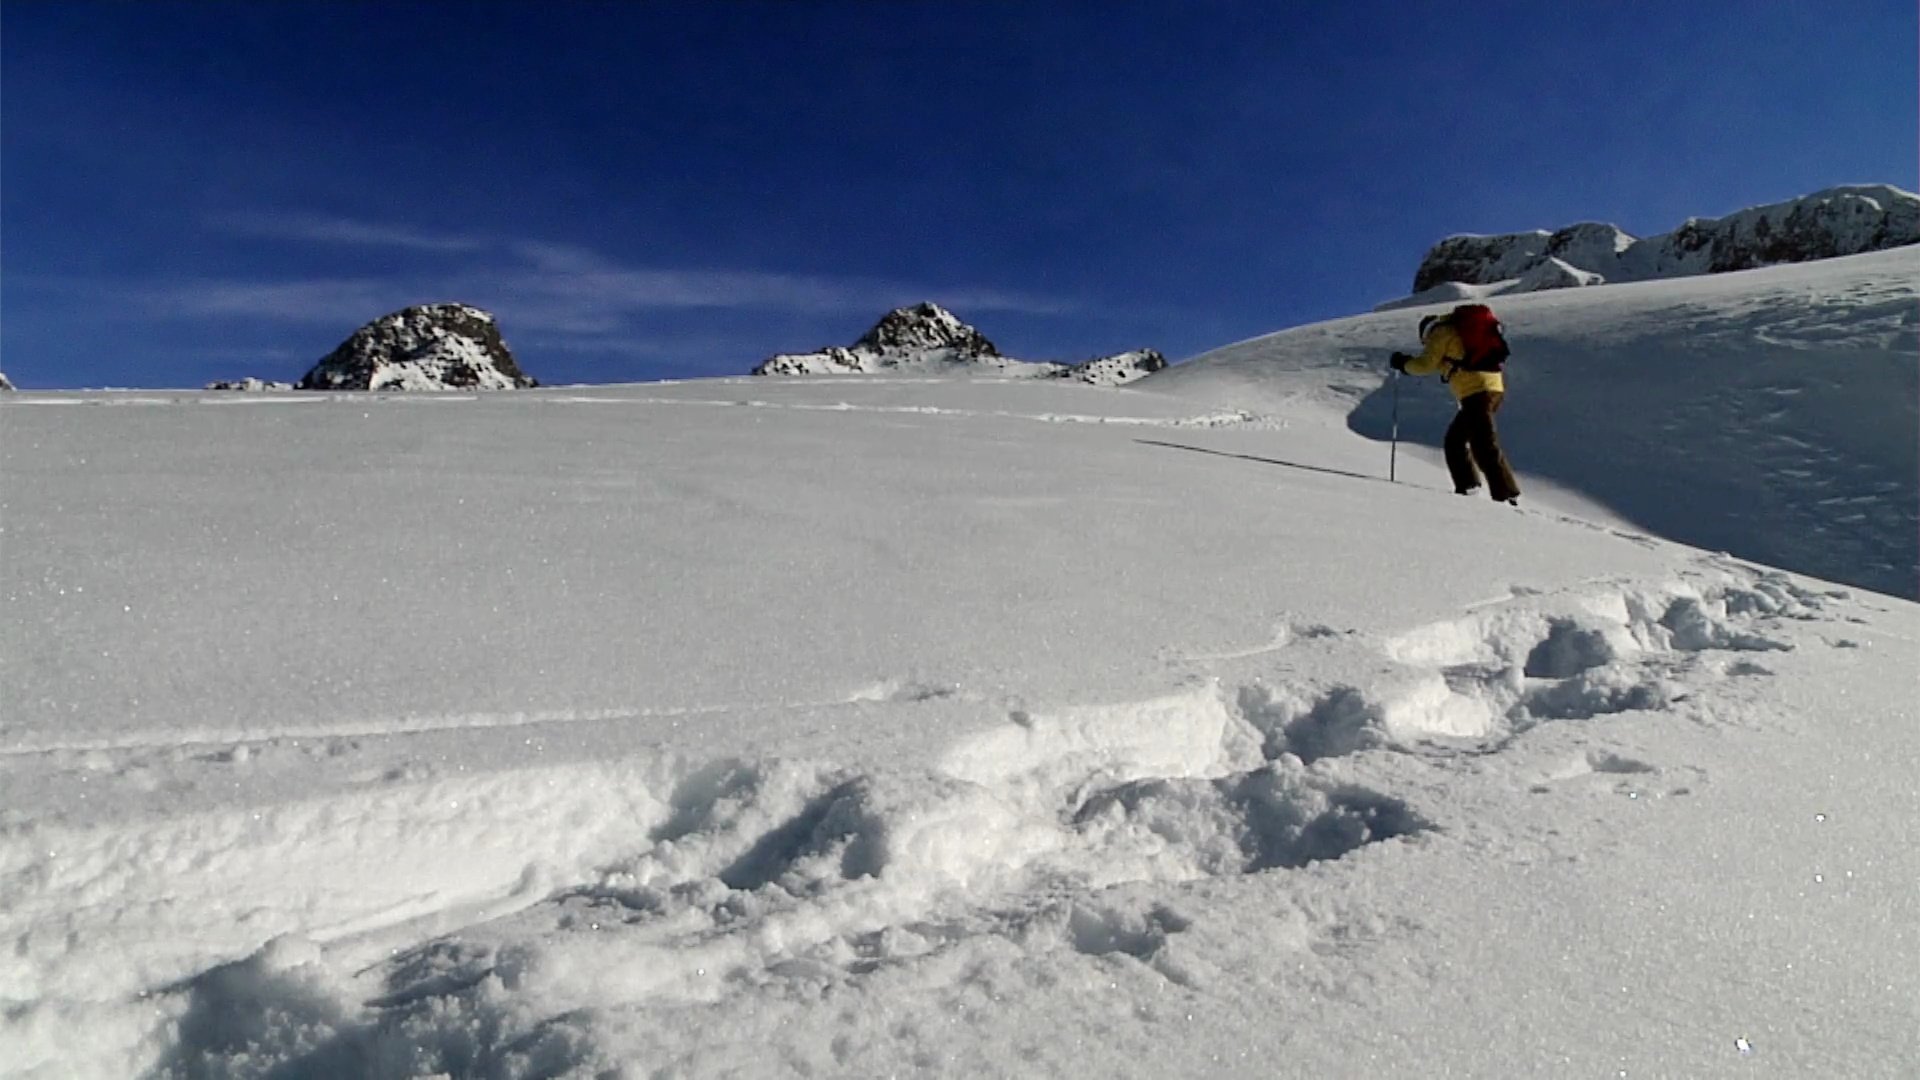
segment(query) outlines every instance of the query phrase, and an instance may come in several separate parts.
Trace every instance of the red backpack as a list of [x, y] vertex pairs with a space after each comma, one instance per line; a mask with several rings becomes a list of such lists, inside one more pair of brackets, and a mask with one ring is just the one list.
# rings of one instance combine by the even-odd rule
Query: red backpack
[[1464, 370], [1480, 372], [1499, 372], [1510, 355], [1510, 351], [1502, 333], [1502, 325], [1488, 306], [1483, 304], [1464, 304], [1456, 307], [1447, 319], [1460, 338], [1464, 349], [1464, 358], [1455, 366]]

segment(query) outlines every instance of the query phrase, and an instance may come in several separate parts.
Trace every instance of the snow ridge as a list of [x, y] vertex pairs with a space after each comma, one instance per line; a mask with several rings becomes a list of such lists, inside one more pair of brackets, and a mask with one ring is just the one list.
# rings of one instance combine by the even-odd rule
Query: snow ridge
[[[1749, 208], [1718, 219], [1692, 218], [1670, 233], [1638, 240], [1612, 224], [1582, 223], [1549, 233], [1543, 230], [1493, 236], [1459, 235], [1443, 240], [1427, 253], [1415, 274], [1412, 296], [1380, 305], [1377, 310], [1543, 289], [1686, 277], [1833, 258], [1920, 243], [1920, 197], [1886, 184], [1833, 187], [1798, 199]], [[1471, 293], [1463, 291], [1466, 286], [1482, 287]]]

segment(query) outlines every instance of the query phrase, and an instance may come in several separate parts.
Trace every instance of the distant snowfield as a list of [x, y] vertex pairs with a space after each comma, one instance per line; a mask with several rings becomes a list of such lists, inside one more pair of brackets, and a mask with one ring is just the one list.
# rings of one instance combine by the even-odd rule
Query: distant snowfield
[[[1402, 445], [1399, 485], [1387, 484], [1379, 363], [1412, 336], [1405, 311], [1294, 331], [1122, 388], [932, 378], [743, 379], [447, 396], [226, 395], [17, 394], [0, 411], [0, 1074], [24, 1076], [959, 1076], [1910, 1075], [1920, 1058], [1920, 735], [1915, 726], [1920, 604], [1858, 588], [1865, 574], [1896, 585], [1897, 525], [1916, 497], [1887, 423], [1912, 423], [1912, 263], [1893, 260], [1803, 302], [1770, 271], [1654, 286], [1639, 333], [1699, 332], [1659, 362], [1617, 360], [1620, 295], [1610, 289], [1502, 301], [1520, 355], [1505, 429], [1528, 492], [1524, 511], [1452, 496], [1430, 447]], [[1857, 554], [1856, 585], [1841, 585], [1666, 541], [1650, 530], [1701, 531], [1770, 528], [1796, 560], [1827, 542]], [[1785, 461], [1830, 465], [1805, 483], [1861, 521], [1755, 501]], [[1402, 436], [1435, 442], [1447, 405], [1435, 384], [1401, 386]], [[1606, 426], [1635, 502], [1578, 466]], [[1710, 384], [1735, 405], [1771, 402], [1772, 418], [1703, 407]], [[1829, 371], [1842, 353], [1877, 380], [1871, 393]], [[1705, 471], [1662, 480], [1637, 470], [1677, 456]]]

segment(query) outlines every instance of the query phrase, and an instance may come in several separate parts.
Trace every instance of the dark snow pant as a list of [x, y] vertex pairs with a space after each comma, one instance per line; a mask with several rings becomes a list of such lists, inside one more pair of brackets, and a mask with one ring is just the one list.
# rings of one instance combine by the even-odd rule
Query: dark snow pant
[[1493, 417], [1505, 397], [1502, 392], [1483, 391], [1462, 399], [1457, 415], [1448, 428], [1444, 438], [1445, 459], [1457, 492], [1465, 493], [1479, 486], [1481, 473], [1485, 474], [1492, 498], [1501, 502], [1514, 498], [1521, 493], [1500, 445]]

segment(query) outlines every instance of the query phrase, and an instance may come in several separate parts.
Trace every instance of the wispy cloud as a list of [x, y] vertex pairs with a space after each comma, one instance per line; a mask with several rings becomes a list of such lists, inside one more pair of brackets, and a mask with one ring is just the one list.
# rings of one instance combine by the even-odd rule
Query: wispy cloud
[[[458, 300], [495, 311], [510, 341], [573, 356], [622, 357], [656, 364], [699, 357], [703, 366], [746, 361], [773, 346], [756, 336], [760, 325], [863, 322], [894, 306], [931, 299], [970, 317], [999, 312], [1044, 316], [1086, 315], [1084, 308], [1068, 300], [979, 285], [941, 286], [878, 278], [700, 267], [633, 266], [587, 246], [533, 239], [432, 232], [399, 225], [310, 215], [242, 213], [208, 220], [220, 231], [279, 242], [296, 250], [303, 245], [387, 249], [418, 254], [383, 271], [263, 280], [222, 277], [175, 278], [161, 281], [69, 282], [73, 290], [97, 302], [105, 293], [119, 298], [122, 316], [227, 327], [242, 323], [313, 327], [343, 336], [373, 318], [412, 304]], [[814, 347], [825, 341], [795, 341], [790, 347]]]
[[161, 316], [193, 318], [238, 317], [305, 323], [327, 323], [374, 318], [367, 312], [391, 301], [388, 286], [368, 279], [323, 279], [275, 282], [250, 282], [210, 279], [186, 279], [150, 286], [134, 286], [130, 291], [133, 299], [148, 312]]
[[1042, 315], [1071, 314], [1077, 305], [1061, 299], [977, 286], [942, 287], [875, 279], [705, 268], [630, 266], [584, 246], [546, 241], [424, 231], [407, 226], [305, 214], [236, 213], [208, 219], [217, 229], [249, 236], [328, 245], [379, 246], [431, 253], [493, 256], [490, 264], [476, 270], [470, 257], [443, 274], [412, 276], [387, 282], [321, 280], [273, 284], [207, 283], [192, 286], [212, 289], [212, 296], [181, 299], [174, 307], [183, 313], [219, 313], [243, 308], [250, 295], [264, 302], [250, 313], [304, 319], [308, 315], [297, 310], [299, 296], [311, 293], [329, 312], [369, 292], [421, 287], [440, 297], [498, 297], [511, 300], [517, 322], [557, 330], [599, 331], [617, 327], [632, 315], [657, 310], [731, 309], [797, 313], [877, 310], [929, 298], [966, 311], [1003, 311]]
[[419, 251], [450, 253], [478, 251], [494, 246], [494, 242], [482, 237], [453, 234], [437, 234], [402, 226], [301, 214], [234, 213], [209, 217], [208, 223], [225, 232], [267, 239], [304, 241], [344, 245], [399, 248]]

